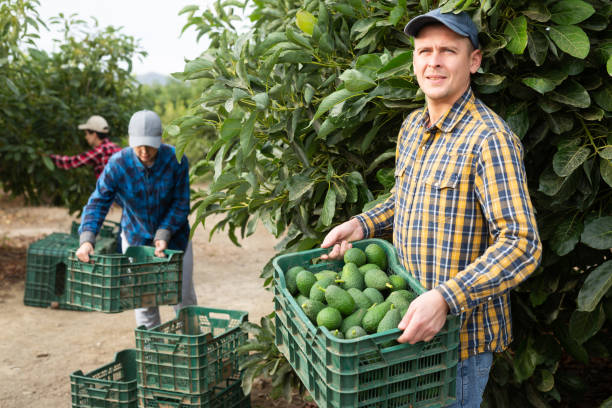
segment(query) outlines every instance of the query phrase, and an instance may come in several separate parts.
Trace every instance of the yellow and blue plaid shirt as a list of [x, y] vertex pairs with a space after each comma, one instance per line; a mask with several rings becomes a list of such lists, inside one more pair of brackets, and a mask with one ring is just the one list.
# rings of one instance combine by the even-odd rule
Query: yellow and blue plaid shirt
[[385, 202], [358, 216], [366, 237], [380, 236], [393, 230], [394, 243], [403, 266], [427, 289], [437, 288], [444, 297], [451, 313], [461, 316], [460, 359], [464, 360], [472, 355], [487, 351], [499, 352], [505, 349], [512, 339], [509, 291], [527, 278], [536, 269], [541, 257], [541, 246], [524, 170], [522, 145], [505, 122], [473, 95], [469, 88], [444, 116], [429, 128], [427, 107], [412, 112], [405, 120], [399, 134], [396, 153], [395, 184], [391, 195]]

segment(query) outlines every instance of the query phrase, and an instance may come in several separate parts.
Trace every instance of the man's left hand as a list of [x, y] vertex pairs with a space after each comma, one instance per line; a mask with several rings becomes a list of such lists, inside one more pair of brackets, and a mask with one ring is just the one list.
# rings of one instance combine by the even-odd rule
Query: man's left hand
[[443, 297], [437, 290], [433, 289], [426, 292], [416, 298], [410, 305], [406, 313], [397, 327], [404, 332], [397, 340], [400, 343], [407, 343], [414, 344], [419, 341], [431, 341], [444, 325], [449, 309], [447, 304]]
[[160, 257], [166, 257], [166, 255], [163, 251], [167, 249], [167, 242], [164, 240], [157, 240], [154, 242], [155, 248], [155, 256]]

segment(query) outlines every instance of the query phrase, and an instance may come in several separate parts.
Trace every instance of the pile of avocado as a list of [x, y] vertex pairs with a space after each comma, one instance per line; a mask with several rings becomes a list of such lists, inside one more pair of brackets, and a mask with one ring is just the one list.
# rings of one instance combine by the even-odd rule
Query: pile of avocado
[[376, 243], [371, 243], [363, 250], [353, 247], [344, 254], [344, 266], [340, 272], [325, 270], [314, 273], [301, 266], [292, 267], [285, 274], [286, 286], [306, 315], [315, 325], [327, 327], [334, 336], [343, 339], [353, 339], [373, 333], [379, 333], [396, 328], [416, 294], [409, 289], [406, 281], [399, 275], [386, 273], [388, 262], [384, 249]]

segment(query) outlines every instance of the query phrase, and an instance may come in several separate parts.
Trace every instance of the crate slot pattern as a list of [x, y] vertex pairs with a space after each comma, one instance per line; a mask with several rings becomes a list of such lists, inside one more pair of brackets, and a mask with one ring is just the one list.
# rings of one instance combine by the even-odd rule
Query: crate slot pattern
[[[26, 278], [24, 296], [24, 304], [29, 306], [44, 307], [49, 307], [52, 302], [58, 302], [59, 308], [70, 310], [84, 310], [83, 308], [69, 304], [66, 295], [68, 257], [71, 250], [78, 248], [79, 242], [77, 238], [65, 233], [52, 233], [46, 237], [32, 243], [28, 248], [26, 260]], [[96, 250], [101, 253], [106, 253], [112, 250], [112, 242], [108, 239], [101, 239]]]
[[237, 355], [236, 348], [247, 343], [247, 334], [240, 330], [241, 323], [249, 319], [246, 312], [189, 306], [180, 310], [176, 318], [148, 331], [143, 326], [136, 329], [137, 365], [139, 384], [146, 389], [179, 393], [203, 394], [225, 379], [239, 376], [239, 366], [242, 358]]
[[147, 389], [139, 386], [138, 391], [140, 406], [144, 408], [250, 408], [250, 395], [245, 396], [242, 390], [240, 378], [228, 378], [218, 385], [213, 387], [210, 391], [202, 394], [184, 394], [165, 391]]
[[165, 250], [166, 258], [154, 257], [154, 247], [129, 247], [125, 254], [105, 255], [95, 255], [91, 256], [92, 263], [83, 263], [76, 258], [75, 251], [71, 251], [68, 258], [67, 299], [69, 304], [92, 310], [110, 313], [120, 312], [124, 310], [168, 304], [177, 304], [181, 302], [182, 263], [183, 251]]
[[137, 408], [137, 386], [136, 363], [135, 359], [136, 351], [132, 349], [127, 349], [116, 353], [115, 361], [84, 375], [80, 369], [70, 375], [71, 384], [72, 408]]
[[[431, 342], [421, 342], [414, 345], [397, 343], [388, 347], [383, 346], [400, 335], [399, 330], [373, 334], [352, 340], [341, 340], [334, 337], [327, 329], [314, 327], [285, 287], [284, 272], [293, 266], [300, 265], [314, 272], [326, 269], [340, 271], [343, 262], [323, 262], [311, 265], [311, 259], [318, 258], [325, 250], [317, 249], [303, 252], [279, 256], [274, 261], [275, 272], [274, 278], [276, 337], [276, 345], [286, 357], [311, 395], [320, 407], [374, 407], [381, 408], [398, 407], [429, 408], [446, 406], [455, 400], [456, 369], [458, 358], [459, 336], [459, 318], [448, 315], [446, 324]], [[387, 251], [391, 271], [403, 277], [418, 295], [426, 290], [398, 264], [394, 248], [388, 242], [376, 239], [367, 239], [352, 244], [362, 249], [375, 241]]]

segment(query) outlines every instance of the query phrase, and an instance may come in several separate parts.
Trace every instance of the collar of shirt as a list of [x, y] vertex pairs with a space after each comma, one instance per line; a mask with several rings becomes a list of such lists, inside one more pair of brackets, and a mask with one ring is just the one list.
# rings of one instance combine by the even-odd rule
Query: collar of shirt
[[428, 127], [429, 121], [428, 106], [426, 104], [419, 119], [419, 123], [422, 125], [426, 132], [432, 132], [436, 128], [442, 132], [447, 133], [452, 132], [454, 128], [460, 120], [463, 111], [470, 106], [473, 106], [475, 98], [470, 86], [446, 113], [434, 124]]

